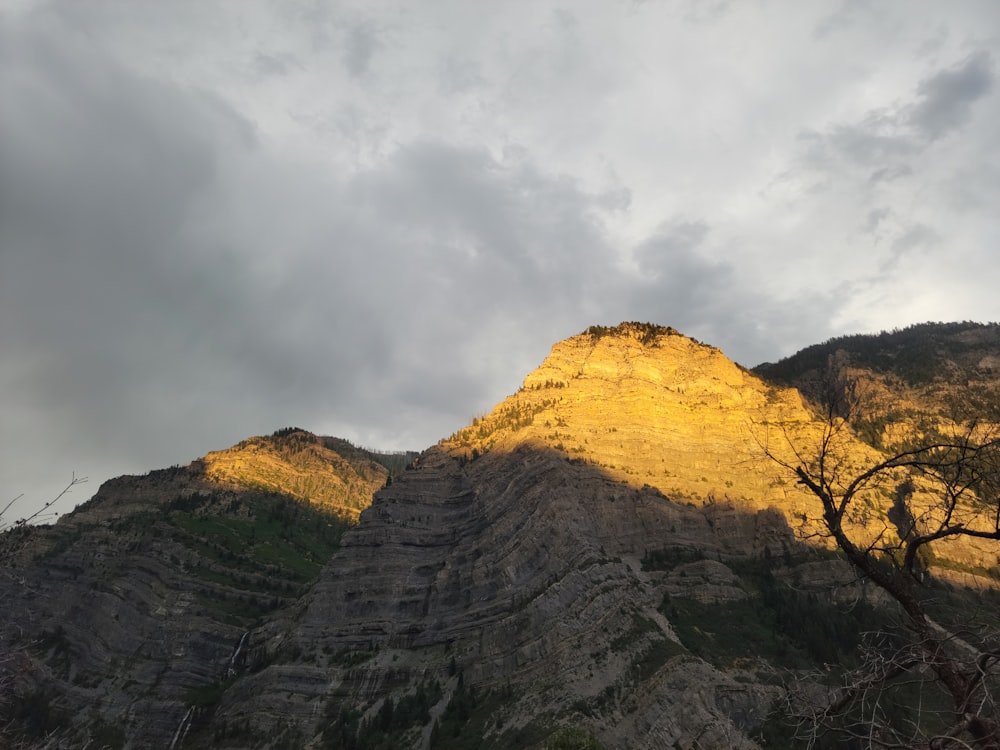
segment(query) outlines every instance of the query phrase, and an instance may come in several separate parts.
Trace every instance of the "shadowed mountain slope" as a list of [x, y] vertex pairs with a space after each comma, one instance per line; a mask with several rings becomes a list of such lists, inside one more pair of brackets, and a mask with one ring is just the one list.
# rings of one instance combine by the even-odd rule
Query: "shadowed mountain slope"
[[[252, 635], [255, 649], [274, 655], [273, 663], [240, 681], [224, 696], [215, 721], [241, 729], [240, 742], [290, 723], [300, 733], [287, 735], [289, 744], [303, 743], [325, 726], [315, 719], [377, 710], [388, 693], [400, 701], [413, 684], [438, 685], [441, 708], [454, 699], [460, 673], [464, 686], [493, 701], [489, 730], [464, 727], [482, 746], [517, 747], [523, 738], [542, 737], [562, 720], [591, 727], [609, 747], [658, 747], [703, 736], [718, 746], [740, 747], [742, 732], [763, 720], [776, 693], [756, 680], [756, 670], [770, 667], [751, 658], [740, 672], [748, 683], [696, 657], [682, 642], [662, 608], [672, 593], [697, 607], [749, 598], [740, 580], [722, 561], [788, 557], [789, 568], [821, 561], [818, 553], [799, 547], [779, 512], [743, 510], [722, 502], [702, 507], [674, 503], [652, 487], [638, 488], [620, 482], [600, 468], [569, 461], [565, 455], [529, 441], [509, 450], [496, 447], [473, 461], [438, 447], [424, 453], [417, 467], [381, 492], [305, 600], [305, 608], [290, 631], [268, 627]], [[669, 546], [679, 570], [644, 572], [642, 559]], [[419, 744], [419, 727], [412, 725], [394, 741]]]

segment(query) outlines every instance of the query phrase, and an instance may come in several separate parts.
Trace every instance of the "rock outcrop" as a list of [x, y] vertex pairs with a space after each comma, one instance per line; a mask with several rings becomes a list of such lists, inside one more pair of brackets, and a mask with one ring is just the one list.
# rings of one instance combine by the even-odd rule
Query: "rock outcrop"
[[[813, 502], [790, 478], [790, 473], [766, 453], [792, 464], [795, 458], [791, 448], [818, 443], [820, 425], [796, 389], [774, 387], [730, 361], [719, 351], [664, 327], [625, 324], [613, 329], [594, 329], [557, 344], [541, 366], [525, 378], [522, 388], [480, 419], [445, 442], [446, 448], [471, 455], [533, 439], [561, 453], [601, 468], [611, 477], [630, 484], [649, 485], [670, 496], [701, 505], [716, 502], [748, 503], [757, 510], [776, 504], [792, 516], [810, 511]], [[857, 462], [867, 458], [862, 446]]]

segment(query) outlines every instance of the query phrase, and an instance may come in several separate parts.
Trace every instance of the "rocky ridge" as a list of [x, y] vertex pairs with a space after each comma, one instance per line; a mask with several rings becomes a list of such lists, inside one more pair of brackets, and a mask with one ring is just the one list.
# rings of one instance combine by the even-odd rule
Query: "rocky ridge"
[[385, 484], [388, 469], [370, 454], [335, 438], [321, 438], [293, 428], [281, 432], [281, 439], [257, 437], [247, 439], [227, 450], [210, 452], [200, 462], [205, 478], [214, 485], [257, 489], [285, 494], [345, 518], [355, 520], [370, 503], [373, 492]]
[[754, 369], [755, 373], [769, 381], [796, 388], [808, 398], [818, 401], [822, 390], [830, 385], [826, 376], [832, 368], [849, 376], [847, 380], [863, 385], [858, 411], [850, 418], [860, 437], [875, 446], [890, 448], [899, 445], [916, 432], [938, 429], [944, 431], [957, 419], [968, 419], [995, 424], [1000, 422], [1000, 324], [964, 323], [928, 324], [872, 335], [845, 336], [812, 346], [776, 363], [765, 363]]

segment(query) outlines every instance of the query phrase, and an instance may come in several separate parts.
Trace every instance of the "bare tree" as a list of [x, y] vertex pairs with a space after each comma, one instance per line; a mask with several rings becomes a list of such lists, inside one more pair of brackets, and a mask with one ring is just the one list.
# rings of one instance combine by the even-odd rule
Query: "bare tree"
[[13, 505], [23, 498], [23, 494], [17, 496], [8, 502], [0, 511], [0, 533], [32, 524], [41, 521], [48, 520], [51, 516], [49, 509], [57, 502], [72, 491], [72, 487], [88, 482], [87, 477], [77, 477], [74, 473], [69, 484], [53, 498], [45, 503], [27, 516], [13, 521], [8, 520], [8, 514]]
[[[19, 737], [13, 719], [8, 715], [14, 695], [14, 685], [17, 671], [26, 659], [27, 651], [31, 644], [12, 634], [7, 612], [12, 603], [5, 600], [0, 593], [0, 747], [15, 749], [31, 747], [42, 748], [56, 748], [59, 740], [55, 735], [33, 743]], [[7, 580], [0, 581], [0, 592], [7, 585], [22, 587], [25, 583], [14, 575], [12, 568], [30, 532], [29, 527], [52, 516], [49, 509], [59, 500], [71, 492], [74, 487], [87, 482], [87, 478], [73, 475], [71, 481], [59, 494], [25, 517], [12, 521], [6, 520], [10, 510], [23, 495], [19, 495], [5, 505], [0, 511], [0, 576]]]
[[[989, 632], [978, 632], [961, 622], [939, 623], [928, 594], [927, 569], [936, 548], [963, 539], [976, 545], [1000, 540], [1000, 440], [995, 425], [982, 425], [972, 421], [950, 422], [936, 432], [922, 435], [890, 454], [867, 453], [869, 461], [859, 467], [857, 443], [849, 424], [864, 410], [865, 385], [832, 362], [820, 392], [825, 423], [818, 444], [808, 448], [785, 432], [793, 459], [781, 458], [768, 449], [768, 455], [787, 469], [818, 501], [822, 533], [832, 539], [858, 573], [898, 603], [904, 625], [894, 639], [870, 637], [860, 668], [847, 675], [842, 688], [809, 697], [798, 696], [798, 713], [808, 719], [803, 725], [811, 742], [833, 725], [850, 736], [855, 746], [881, 748], [974, 748], [1000, 750], [1000, 717], [993, 693], [1000, 656], [1000, 619]], [[913, 707], [912, 717], [893, 721], [886, 715], [889, 692], [894, 690], [928, 704]], [[888, 522], [875, 529], [864, 512], [875, 496], [893, 498]]]

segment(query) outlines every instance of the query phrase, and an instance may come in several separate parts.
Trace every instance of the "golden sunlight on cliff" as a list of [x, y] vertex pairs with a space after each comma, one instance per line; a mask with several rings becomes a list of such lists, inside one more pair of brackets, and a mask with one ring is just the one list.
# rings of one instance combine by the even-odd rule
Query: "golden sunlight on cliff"
[[[752, 509], [778, 508], [795, 531], [823, 543], [817, 500], [796, 482], [791, 468], [811, 459], [819, 447], [825, 424], [807, 407], [797, 389], [773, 387], [729, 360], [719, 351], [669, 329], [625, 323], [615, 329], [595, 329], [556, 344], [542, 365], [526, 378], [521, 389], [443, 444], [445, 448], [473, 457], [488, 450], [505, 449], [526, 441], [539, 442], [574, 459], [600, 467], [617, 480], [638, 486], [650, 485], [676, 501], [698, 504], [725, 502]], [[894, 488], [884, 486], [863, 495], [852, 521], [861, 539], [896, 533], [888, 519]], [[849, 478], [878, 461], [881, 455], [840, 424], [835, 449], [841, 475]]]
[[226, 450], [209, 453], [204, 459], [205, 476], [212, 482], [290, 495], [355, 521], [362, 510], [370, 506], [373, 493], [384, 485], [388, 472], [384, 467], [370, 460], [350, 461], [323, 445], [320, 438], [301, 432], [282, 438], [252, 438]]

